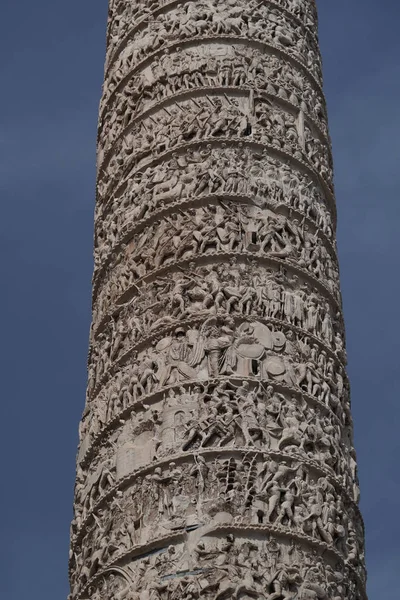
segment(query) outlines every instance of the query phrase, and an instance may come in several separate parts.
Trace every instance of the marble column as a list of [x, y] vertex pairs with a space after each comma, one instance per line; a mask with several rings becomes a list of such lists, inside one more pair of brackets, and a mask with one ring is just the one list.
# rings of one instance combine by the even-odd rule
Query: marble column
[[251, 600], [365, 600], [364, 537], [352, 428], [336, 242], [336, 218], [331, 151], [322, 81], [315, 0], [137, 0], [112, 0], [109, 7], [106, 68], [99, 120], [92, 323], [88, 364], [89, 379], [85, 411], [81, 422], [70, 558], [71, 600]]

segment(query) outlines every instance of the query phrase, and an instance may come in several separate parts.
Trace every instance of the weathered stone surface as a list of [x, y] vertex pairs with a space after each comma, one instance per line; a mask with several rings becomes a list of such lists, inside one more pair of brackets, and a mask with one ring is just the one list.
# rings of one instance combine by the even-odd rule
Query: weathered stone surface
[[336, 220], [331, 153], [318, 47], [316, 6], [314, 0], [203, 0], [195, 1], [110, 0], [104, 93], [101, 101], [98, 140], [98, 175], [95, 223], [95, 263], [87, 402], [81, 424], [70, 560], [71, 600], [172, 600], [176, 599], [365, 600], [364, 538], [352, 428], [336, 242]]

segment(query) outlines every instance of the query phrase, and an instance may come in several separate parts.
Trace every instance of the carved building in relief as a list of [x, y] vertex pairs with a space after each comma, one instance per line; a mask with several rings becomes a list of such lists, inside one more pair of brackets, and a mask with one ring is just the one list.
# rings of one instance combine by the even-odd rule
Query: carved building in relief
[[364, 531], [358, 506], [359, 492], [353, 439], [335, 233], [336, 221], [331, 152], [322, 82], [315, 0], [110, 0], [105, 77], [98, 132], [98, 175], [95, 220], [95, 263], [87, 402], [81, 423], [70, 559], [71, 600], [251, 600], [365, 600]]

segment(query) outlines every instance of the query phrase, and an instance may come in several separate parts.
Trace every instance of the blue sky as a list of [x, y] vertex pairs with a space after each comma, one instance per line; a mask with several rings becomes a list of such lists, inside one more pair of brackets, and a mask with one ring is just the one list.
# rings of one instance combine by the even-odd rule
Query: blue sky
[[[3, 213], [0, 222], [2, 342], [0, 348], [2, 373], [1, 430], [2, 479], [0, 545], [0, 597], [9, 600], [52, 600], [68, 596], [67, 563], [78, 425], [85, 397], [87, 344], [90, 321], [90, 283], [92, 271], [92, 253], [97, 109], [101, 93], [107, 0], [3, 0], [0, 48], [2, 91], [0, 98], [0, 189]], [[320, 0], [319, 7], [326, 90], [334, 148], [339, 224], [339, 245], [356, 436], [362, 491], [362, 507], [366, 524], [370, 600], [397, 596], [400, 561], [400, 523], [398, 517], [400, 491], [399, 460], [399, 303], [400, 209], [399, 205], [400, 141], [400, 40], [398, 33], [400, 6], [397, 0]]]

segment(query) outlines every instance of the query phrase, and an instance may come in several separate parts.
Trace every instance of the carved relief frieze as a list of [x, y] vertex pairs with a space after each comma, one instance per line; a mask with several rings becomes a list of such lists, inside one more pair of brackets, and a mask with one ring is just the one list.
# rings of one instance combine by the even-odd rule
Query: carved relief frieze
[[[349, 490], [354, 485], [353, 500], [358, 501], [358, 483], [352, 448], [351, 420], [348, 406], [335, 406], [336, 411], [306, 392], [301, 392], [284, 384], [274, 384], [258, 382], [253, 378], [238, 380], [226, 377], [200, 384], [179, 384], [168, 387], [165, 391], [146, 396], [131, 389], [129, 378], [121, 378], [121, 384], [107, 387], [89, 406], [92, 413], [86, 423], [88, 427], [81, 431], [82, 443], [89, 436], [91, 442], [82, 444], [87, 453], [80, 453], [79, 463], [87, 479], [97, 472], [99, 464], [108, 464], [114, 455], [118, 455], [116, 448], [123, 445], [135, 456], [135, 467], [181, 452], [197, 452], [209, 448], [253, 448], [283, 452], [296, 456], [302, 461], [312, 460], [331, 475], [337, 477], [342, 486]], [[93, 430], [98, 406], [102, 407], [104, 423], [98, 423], [96, 434]]]
[[[165, 48], [172, 42], [182, 44], [186, 39], [226, 36], [235, 36], [272, 45], [305, 66], [317, 81], [321, 83], [321, 63], [316, 40], [313, 36], [304, 37], [305, 30], [304, 26], [293, 20], [284, 11], [272, 9], [266, 4], [252, 0], [242, 5], [242, 0], [237, 0], [232, 4], [187, 2], [180, 4], [170, 4], [170, 9], [156, 14], [151, 18], [142, 21], [141, 26], [136, 30], [133, 38], [127, 40], [118, 56], [111, 65], [110, 71], [106, 75], [106, 81], [108, 94], [112, 93], [129, 70], [153, 52]], [[102, 100], [108, 99], [106, 93]]]
[[[228, 206], [221, 201], [214, 205], [178, 211], [149, 226], [132, 237], [126, 247], [125, 255], [111, 272], [111, 278], [105, 279], [94, 309], [93, 329], [97, 329], [107, 312], [111, 315], [137, 293], [139, 284], [143, 296], [145, 283], [153, 279], [151, 274], [167, 267], [179, 274], [186, 269], [182, 265], [182, 261], [191, 261], [194, 268], [198, 259], [211, 259], [221, 253], [234, 253], [240, 256], [251, 254], [247, 262], [249, 266], [245, 271], [241, 287], [232, 278], [234, 271], [225, 274], [237, 290], [237, 300], [241, 303], [244, 294], [246, 307], [242, 306], [242, 312], [250, 313], [250, 307], [256, 308], [250, 295], [259, 297], [259, 304], [269, 296], [268, 290], [262, 291], [264, 286], [261, 272], [250, 266], [257, 263], [257, 259], [278, 259], [281, 264], [288, 263], [304, 274], [309, 285], [314, 280], [328, 283], [327, 290], [334, 295], [338, 289], [338, 270], [335, 250], [324, 235], [325, 247], [321, 242], [321, 233], [307, 223], [281, 212], [246, 205]], [[211, 279], [197, 280], [202, 292], [196, 287], [203, 299], [203, 308], [211, 308], [210, 294], [215, 298], [218, 286], [223, 286], [223, 278], [218, 284], [218, 274], [210, 270]], [[289, 322], [298, 322], [301, 327], [305, 319], [301, 316], [295, 318], [288, 315]], [[259, 276], [255, 280], [246, 276], [250, 271]], [[218, 301], [214, 307], [220, 311], [225, 305]], [[254, 314], [270, 313], [259, 308]], [[324, 304], [323, 299], [319, 293], [318, 304]], [[229, 302], [228, 313], [235, 303]], [[325, 293], [325, 303], [330, 301], [328, 292], [328, 299]], [[294, 281], [300, 280], [298, 275], [294, 275]], [[274, 316], [281, 313], [276, 310]]]
[[[132, 279], [128, 279], [124, 294], [116, 290], [111, 307], [108, 303], [112, 298], [108, 295], [105, 312], [94, 313], [92, 344], [100, 336], [108, 341], [115, 340], [118, 334], [127, 339], [127, 331], [131, 332], [131, 341], [136, 343], [153, 335], [160, 329], [177, 324], [180, 320], [197, 319], [202, 313], [205, 317], [210, 313], [260, 317], [294, 326], [318, 338], [328, 349], [337, 353], [343, 360], [344, 352], [343, 324], [341, 318], [330, 301], [319, 290], [313, 291], [309, 281], [303, 280], [294, 274], [289, 287], [282, 285], [282, 271], [268, 271], [253, 261], [238, 262], [233, 258], [227, 273], [215, 264], [203, 266], [190, 262], [187, 268], [180, 267], [172, 270], [167, 278], [157, 278], [138, 288]], [[177, 252], [176, 246], [164, 251]], [[118, 274], [123, 276], [123, 271], [116, 270]], [[129, 261], [125, 266], [130, 269]]]
[[[106, 72], [110, 70], [121, 53], [129, 43], [139, 32], [149, 26], [159, 13], [164, 14], [169, 12], [178, 4], [184, 4], [179, 0], [163, 0], [159, 2], [145, 2], [125, 3], [113, 9], [109, 14], [108, 41], [106, 63]], [[262, 4], [254, 2], [247, 5], [250, 12], [254, 9], [258, 10], [257, 18], [263, 18], [263, 14], [259, 9], [263, 6], [264, 13], [269, 8], [272, 13], [276, 7], [275, 15], [284, 12], [288, 20], [293, 20], [295, 26], [304, 27], [304, 33], [308, 36], [314, 36], [316, 45], [318, 41], [315, 27], [317, 19], [315, 8], [311, 1], [307, 4], [299, 0], [293, 0], [292, 4], [284, 6], [279, 0], [267, 0]], [[195, 3], [189, 0], [184, 8], [186, 21], [189, 17], [194, 20], [206, 20], [212, 9], [211, 2]], [[194, 34], [197, 30], [195, 23], [190, 29]]]
[[[256, 148], [230, 146], [223, 143], [215, 147], [210, 146], [199, 152], [196, 148], [186, 154], [172, 153], [171, 158], [127, 175], [120, 184], [119, 189], [106, 205], [99, 204], [96, 213], [95, 252], [95, 293], [98, 285], [99, 272], [108, 266], [111, 254], [118, 258], [114, 250], [118, 244], [128, 242], [133, 228], [143, 228], [156, 217], [158, 211], [169, 209], [170, 218], [180, 214], [180, 206], [196, 203], [214, 203], [216, 199], [226, 196], [228, 201], [238, 202], [242, 199], [259, 207], [270, 208], [282, 213], [285, 206], [294, 211], [293, 218], [303, 224], [304, 229], [319, 230], [324, 237], [334, 240], [334, 218], [331, 214], [330, 204], [321, 188], [308, 172], [296, 170], [280, 158], [274, 158], [266, 151], [257, 153]], [[176, 168], [183, 174], [180, 178], [176, 173]], [[314, 222], [314, 226], [309, 227], [308, 219]]]
[[[266, 527], [288, 536], [296, 534], [310, 540], [324, 543], [346, 561], [357, 565], [357, 558], [363, 554], [363, 547], [357, 544], [351, 532], [362, 535], [363, 527], [358, 510], [352, 501], [344, 498], [330, 479], [308, 464], [296, 462], [296, 457], [286, 459], [274, 454], [251, 452], [222, 452], [220, 456], [199, 453], [186, 459], [160, 463], [140, 471], [128, 480], [127, 464], [132, 460], [133, 453], [126, 449], [127, 455], [118, 455], [122, 468], [121, 481], [126, 483], [106, 500], [113, 505], [112, 520], [104, 505], [94, 504], [95, 513], [74, 546], [72, 561], [77, 579], [81, 584], [94, 575], [99, 568], [113, 559], [113, 555], [123, 554], [137, 546], [144, 546], [153, 540], [178, 531], [187, 531], [193, 528], [225, 524]], [[81, 548], [99, 548], [99, 553], [92, 552], [86, 561]], [[85, 497], [90, 498], [93, 493], [92, 488]]]
[[330, 186], [332, 179], [331, 157], [329, 149], [300, 117], [286, 112], [280, 108], [260, 99], [257, 103], [253, 103], [250, 97], [224, 94], [221, 96], [216, 93], [176, 102], [141, 120], [118, 142], [113, 154], [100, 173], [100, 179], [107, 190], [115, 185], [116, 180], [120, 181], [127, 169], [127, 165], [139, 165], [150, 156], [157, 155], [178, 147], [182, 144], [201, 140], [230, 139], [234, 138], [243, 139], [280, 150], [304, 163]]
[[139, 118], [145, 110], [149, 110], [158, 103], [183, 93], [193, 93], [197, 89], [219, 87], [244, 87], [255, 88], [258, 93], [262, 92], [289, 108], [301, 108], [307, 117], [315, 122], [323, 134], [327, 135], [326, 113], [323, 96], [312, 84], [308, 78], [291, 63], [286, 63], [276, 55], [263, 52], [256, 48], [251, 49], [243, 45], [209, 43], [183, 49], [179, 48], [161, 56], [149, 66], [134, 74], [119, 91], [113, 103], [104, 114], [99, 126], [99, 142], [103, 152], [133, 120]]
[[[198, 540], [196, 533], [190, 534], [183, 541], [182, 534], [164, 538], [164, 547], [152, 549], [149, 556], [128, 558], [122, 568], [112, 564], [97, 576], [92, 576], [85, 588], [85, 595], [77, 597], [93, 600], [102, 600], [106, 597], [133, 599], [148, 598], [171, 600], [178, 598], [185, 600], [236, 598], [297, 598], [320, 600], [324, 598], [356, 600], [365, 600], [365, 590], [357, 574], [350, 565], [344, 565], [325, 543], [316, 544], [295, 535], [290, 542], [277, 529], [255, 526], [246, 528], [221, 526]], [[129, 589], [138, 589], [137, 595], [129, 595]], [[178, 575], [173, 576], [172, 568], [178, 569]], [[323, 552], [324, 560], [319, 557]]]
[[364, 535], [353, 433], [336, 243], [336, 217], [331, 150], [318, 44], [316, 2], [310, 0], [109, 0], [106, 67], [98, 130], [92, 323], [89, 346], [87, 399], [80, 425], [69, 566], [72, 600], [365, 600]]
[[134, 397], [139, 394], [150, 393], [169, 385], [187, 381], [204, 381], [221, 376], [247, 376], [259, 378], [263, 381], [278, 382], [303, 390], [316, 397], [334, 410], [340, 410], [347, 402], [347, 391], [344, 368], [337, 355], [327, 351], [317, 338], [311, 339], [307, 332], [294, 331], [291, 327], [276, 323], [257, 322], [241, 318], [236, 320], [230, 315], [205, 318], [197, 323], [183, 321], [181, 327], [164, 330], [164, 334], [148, 339], [147, 343], [120, 350], [120, 336], [113, 345], [108, 341], [94, 347], [89, 366], [89, 400], [95, 396], [109, 379], [120, 373], [119, 378], [123, 376], [122, 367], [127, 364], [130, 391]]

